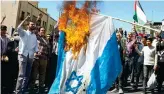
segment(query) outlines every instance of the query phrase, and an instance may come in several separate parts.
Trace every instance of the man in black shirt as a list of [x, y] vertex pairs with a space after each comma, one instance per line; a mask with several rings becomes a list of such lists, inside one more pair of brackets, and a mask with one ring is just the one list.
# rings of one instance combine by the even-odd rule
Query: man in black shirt
[[158, 92], [161, 92], [162, 84], [164, 80], [164, 73], [163, 75], [164, 69], [164, 39], [163, 41], [160, 35], [159, 37], [158, 40], [159, 38], [156, 48], [156, 60], [157, 60], [155, 64], [154, 69], [157, 75], [157, 79], [158, 85], [157, 84]]

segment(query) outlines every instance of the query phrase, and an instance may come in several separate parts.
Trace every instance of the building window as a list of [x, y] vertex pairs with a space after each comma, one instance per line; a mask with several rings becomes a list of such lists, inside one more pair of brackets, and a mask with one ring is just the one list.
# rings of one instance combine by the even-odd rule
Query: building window
[[42, 26], [43, 27], [46, 29], [47, 24], [44, 20]]
[[43, 21], [41, 20], [40, 26], [42, 26]]
[[46, 30], [47, 27], [47, 23], [45, 21], [45, 25], [44, 27]]
[[37, 17], [33, 15], [32, 20], [34, 22], [36, 22], [37, 18]]
[[52, 25], [50, 25], [49, 30], [50, 31], [52, 31]]
[[53, 29], [53, 25], [51, 25], [51, 32]]
[[49, 31], [51, 31], [51, 24], [49, 27]]
[[43, 28], [45, 24], [44, 25], [44, 20], [42, 26]]
[[27, 12], [27, 17], [29, 15], [30, 17], [30, 14], [31, 13]]
[[25, 12], [23, 11], [22, 10], [20, 19], [23, 20], [24, 20]]

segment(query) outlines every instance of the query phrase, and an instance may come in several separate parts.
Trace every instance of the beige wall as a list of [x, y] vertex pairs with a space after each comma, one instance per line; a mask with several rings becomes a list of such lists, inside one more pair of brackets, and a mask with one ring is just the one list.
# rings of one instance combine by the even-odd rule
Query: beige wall
[[[22, 11], [26, 12], [25, 13], [25, 18], [27, 16], [27, 12], [30, 13], [30, 17], [31, 15], [30, 19], [33, 20], [33, 16], [37, 17], [41, 12], [43, 14], [41, 26], [43, 24], [43, 20], [45, 22], [47, 22], [48, 17], [47, 14], [44, 13], [40, 10], [31, 4], [25, 1], [21, 1], [20, 7], [21, 5], [19, 12], [19, 19], [21, 16]], [[19, 20], [19, 24], [21, 22], [20, 18]]]
[[50, 17], [49, 16], [48, 20], [47, 33], [50, 33], [54, 27], [54, 25], [58, 22], [56, 21]]
[[15, 27], [17, 16], [18, 11], [19, 3], [18, 1], [1, 1], [1, 19], [2, 17], [2, 16], [6, 15], [6, 18], [3, 23], [5, 25], [8, 27], [8, 30], [7, 30], [9, 34], [11, 33], [9, 32], [11, 29], [11, 25], [14, 29]]
[[[1, 15], [2, 13], [1, 18], [5, 13], [6, 17], [6, 20], [5, 18], [4, 24], [9, 27], [13, 26], [13, 28], [15, 28], [19, 25], [22, 20], [21, 21], [22, 10], [25, 14], [24, 15], [24, 19], [27, 15], [27, 13], [30, 13], [31, 18], [29, 19], [33, 20], [34, 16], [33, 18], [34, 15], [37, 19], [37, 17], [41, 12], [43, 15], [41, 23], [42, 28], [43, 27], [45, 27], [48, 33], [49, 31], [50, 33], [50, 25], [52, 25], [51, 27], [55, 25], [56, 21], [50, 17], [49, 16], [47, 13], [44, 13], [48, 10], [45, 8], [41, 8], [45, 11], [44, 12], [37, 7], [38, 2], [34, 1], [36, 2], [29, 1], [31, 2], [23, 1], [2, 1], [1, 7], [2, 11], [1, 9]], [[43, 22], [44, 22], [44, 26], [43, 26]], [[31, 4], [32, 3], [34, 4]]]
[[[41, 9], [43, 10], [41, 10], [34, 6], [29, 2], [29, 3], [25, 1], [22, 1], [21, 3], [21, 7], [19, 13], [20, 11], [19, 15], [20, 14], [19, 16], [21, 16], [21, 12], [24, 11], [26, 16], [27, 16], [27, 12], [30, 13], [31, 17], [31, 21], [33, 18], [33, 16], [37, 17], [41, 12], [43, 15], [42, 19], [41, 24], [42, 27], [46, 27], [45, 28], [47, 32], [47, 33], [51, 31], [49, 29], [50, 25], [52, 25], [51, 28], [56, 22], [56, 21], [50, 17], [49, 16], [49, 15], [44, 12], [48, 11], [44, 8]], [[21, 22], [20, 20], [19, 23]]]

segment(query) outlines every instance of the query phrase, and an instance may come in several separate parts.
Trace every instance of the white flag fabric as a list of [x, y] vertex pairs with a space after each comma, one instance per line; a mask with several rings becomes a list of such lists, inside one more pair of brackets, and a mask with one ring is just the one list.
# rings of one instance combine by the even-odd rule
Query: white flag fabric
[[136, 8], [137, 12], [138, 19], [139, 19], [143, 21], [145, 24], [147, 21], [147, 19], [145, 14], [141, 8], [137, 5], [136, 7], [137, 9]]
[[50, 89], [49, 94], [59, 94], [57, 93], [64, 94], [77, 94], [82, 93], [83, 89], [87, 90], [85, 92], [89, 94], [105, 94], [112, 85], [115, 80], [120, 73], [122, 69], [121, 64], [120, 54], [118, 48], [117, 39], [114, 30], [113, 22], [111, 17], [107, 17], [96, 14], [92, 14], [91, 21], [90, 29], [90, 33], [86, 49], [86, 51], [84, 47], [81, 49], [77, 59], [74, 60], [73, 57], [71, 50], [67, 52], [64, 51], [64, 44], [65, 36], [64, 31], [60, 33], [58, 49], [58, 60], [56, 76], [55, 80]]
[[145, 24], [147, 22], [147, 18], [143, 9], [139, 1], [137, 0], [135, 0], [134, 6], [135, 12], [134, 16], [133, 17], [133, 18], [135, 21], [136, 22]]

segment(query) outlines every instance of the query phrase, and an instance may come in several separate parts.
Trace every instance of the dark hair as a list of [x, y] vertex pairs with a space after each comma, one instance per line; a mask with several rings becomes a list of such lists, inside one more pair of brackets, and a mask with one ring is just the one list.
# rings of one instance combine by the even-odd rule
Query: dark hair
[[37, 31], [40, 31], [41, 27], [42, 26], [36, 26]]
[[3, 25], [1, 25], [1, 31], [6, 31], [7, 30], [7, 26]]
[[147, 36], [143, 36], [143, 39], [144, 37], [147, 41]]
[[41, 28], [45, 28], [40, 26], [38, 29], [40, 33]]
[[30, 22], [35, 23], [34, 21], [30, 20], [29, 19], [28, 24], [29, 26]]
[[149, 40], [152, 44], [153, 39], [150, 37], [146, 39]]
[[[157, 45], [156, 45], [156, 49], [158, 51], [164, 50], [164, 41], [163, 42], [162, 41], [158, 41]], [[162, 43], [161, 43], [162, 42]]]

